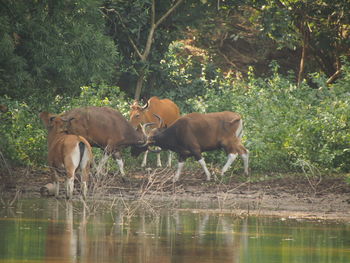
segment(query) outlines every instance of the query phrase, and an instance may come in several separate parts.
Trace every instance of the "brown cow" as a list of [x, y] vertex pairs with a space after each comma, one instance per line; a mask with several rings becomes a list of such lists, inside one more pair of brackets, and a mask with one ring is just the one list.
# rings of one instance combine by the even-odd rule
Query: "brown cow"
[[[147, 123], [158, 123], [158, 119], [154, 116], [156, 115], [163, 119], [162, 127], [167, 127], [173, 124], [180, 116], [180, 111], [178, 107], [174, 102], [169, 99], [160, 99], [155, 96], [150, 98], [145, 106], [141, 107], [136, 100], [131, 106], [130, 117], [130, 122], [133, 126], [136, 130], [136, 128], [140, 129], [140, 125]], [[146, 166], [147, 161], [148, 149], [144, 155], [143, 161], [141, 165], [142, 167]], [[160, 167], [162, 166], [160, 156], [160, 152], [157, 155], [157, 166]], [[168, 166], [171, 167], [171, 151], [169, 151], [168, 160]]]
[[92, 146], [101, 148], [114, 157], [117, 161], [122, 175], [125, 175], [123, 162], [120, 151], [125, 147], [130, 146], [137, 146], [144, 143], [145, 139], [143, 134], [136, 131], [127, 120], [123, 117], [121, 113], [109, 107], [102, 107], [88, 106], [90, 107], [85, 107], [73, 109], [61, 115], [65, 118], [69, 120], [67, 127], [68, 133], [73, 134], [80, 135], [86, 138]]
[[73, 195], [75, 172], [78, 167], [80, 167], [82, 174], [81, 190], [84, 198], [86, 198], [87, 188], [87, 182], [89, 174], [90, 164], [92, 160], [92, 154], [91, 147], [87, 140], [81, 136], [67, 134], [65, 126], [66, 126], [65, 120], [58, 116], [53, 115], [47, 112], [41, 112], [39, 115], [48, 131], [48, 163], [51, 168], [53, 168], [53, 173], [52, 177], [55, 190], [55, 196], [59, 196], [59, 179], [58, 175], [62, 168], [66, 170], [66, 198], [71, 199]]
[[185, 162], [188, 157], [194, 156], [196, 160], [200, 163], [207, 177], [207, 181], [211, 179], [211, 175], [202, 156], [202, 152], [223, 148], [228, 155], [228, 159], [222, 170], [222, 176], [229, 168], [239, 154], [244, 162], [244, 172], [248, 175], [248, 161], [249, 153], [247, 149], [242, 145], [241, 140], [243, 128], [241, 116], [237, 113], [226, 111], [225, 112], [207, 113], [209, 114], [191, 113], [180, 118], [168, 128], [155, 128], [148, 133], [147, 140], [147, 145], [155, 145], [165, 149], [171, 150], [179, 154], [179, 159], [178, 168], [175, 176], [174, 181], [178, 180]]

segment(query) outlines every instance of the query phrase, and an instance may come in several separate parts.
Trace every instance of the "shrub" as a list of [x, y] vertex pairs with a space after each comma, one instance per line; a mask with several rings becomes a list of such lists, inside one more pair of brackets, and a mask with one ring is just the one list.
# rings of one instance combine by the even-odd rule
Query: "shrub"
[[[267, 79], [255, 78], [252, 73], [248, 81], [235, 81], [235, 85], [230, 86], [233, 80], [221, 78], [221, 87], [217, 89], [206, 89], [205, 94], [188, 99], [188, 103], [193, 105], [196, 111], [205, 112], [211, 112], [229, 110], [241, 113], [244, 119], [245, 143], [251, 154], [251, 166], [254, 170], [265, 171], [288, 171], [300, 168], [297, 161], [301, 159], [326, 171], [349, 171], [350, 167], [348, 162], [350, 142], [349, 123], [350, 110], [349, 105], [349, 94], [343, 86], [349, 86], [349, 81], [344, 78], [339, 82], [328, 88], [324, 82], [322, 89], [312, 89], [305, 83], [299, 87], [289, 78], [281, 76], [276, 71]], [[216, 155], [209, 155], [209, 159], [217, 161]], [[317, 82], [322, 83], [323, 79], [318, 75]], [[225, 155], [220, 155], [218, 159], [224, 159]]]
[[59, 113], [77, 107], [92, 105], [99, 106], [109, 106], [118, 109], [124, 116], [128, 116], [129, 103], [118, 87], [110, 87], [103, 85], [99, 86], [87, 87], [82, 87], [80, 96], [74, 98], [57, 96], [54, 102], [49, 105], [34, 103], [30, 105], [6, 98], [2, 99], [0, 103], [7, 105], [10, 111], [1, 114], [0, 131], [0, 150], [7, 159], [21, 165], [27, 165], [34, 166], [46, 164], [47, 154], [46, 138], [47, 132], [38, 116], [40, 111], [48, 111], [54, 113]]

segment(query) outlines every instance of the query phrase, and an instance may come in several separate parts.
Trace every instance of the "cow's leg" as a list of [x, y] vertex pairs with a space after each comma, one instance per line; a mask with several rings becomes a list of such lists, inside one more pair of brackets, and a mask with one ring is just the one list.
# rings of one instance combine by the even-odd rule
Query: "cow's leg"
[[82, 175], [81, 178], [81, 192], [83, 196], [84, 199], [86, 199], [87, 191], [87, 183], [89, 176], [91, 159], [90, 158], [87, 147], [86, 146], [83, 157], [80, 163], [80, 167]]
[[240, 143], [235, 147], [237, 147], [237, 151], [241, 157], [243, 161], [244, 167], [244, 174], [247, 175], [249, 174], [249, 151]]
[[234, 160], [236, 159], [237, 155], [238, 154], [231, 153], [229, 155], [228, 153], [228, 158], [226, 163], [222, 169], [221, 175], [223, 176], [225, 172], [229, 169]]
[[247, 175], [249, 174], [249, 152], [247, 149], [246, 152], [242, 154], [241, 155], [242, 160], [243, 158], [244, 168], [244, 174]]
[[82, 172], [81, 188], [81, 192], [84, 199], [86, 199], [87, 193], [87, 182], [88, 174], [87, 169], [83, 169]]
[[68, 199], [72, 199], [73, 196], [74, 184], [75, 169], [78, 167], [79, 163], [76, 165], [73, 164], [73, 160], [68, 158], [66, 158], [70, 160], [65, 160], [66, 176], [65, 184], [66, 192], [66, 198]]
[[211, 175], [206, 165], [204, 158], [202, 158], [199, 160], [198, 161], [202, 167], [207, 177], [207, 181], [210, 181], [211, 179]]
[[141, 166], [142, 167], [146, 167], [147, 163], [147, 159], [148, 153], [150, 151], [146, 150], [144, 154], [143, 159]]
[[177, 170], [173, 179], [173, 183], [174, 182], [178, 181], [181, 173], [185, 163], [184, 159], [183, 161], [181, 161], [179, 159], [178, 166]]
[[161, 153], [159, 153], [161, 152], [157, 153], [157, 167], [162, 167], [161, 158]]
[[124, 176], [125, 176], [124, 165], [124, 163], [121, 156], [121, 154], [118, 150], [118, 152], [114, 152], [113, 155], [113, 156], [116, 160], [118, 164], [120, 171], [121, 175]]
[[168, 151], [168, 156], [167, 167], [171, 167], [172, 163], [172, 151]]
[[[200, 152], [200, 151], [198, 146], [196, 150], [195, 147], [192, 151], [192, 155], [193, 154], [195, 158], [199, 163], [202, 167], [206, 175], [207, 179], [207, 181], [210, 181], [211, 177], [211, 174], [208, 169], [206, 165], [206, 163]], [[216, 180], [216, 177], [215, 178]]]
[[59, 177], [58, 172], [54, 169], [53, 168], [52, 181], [53, 179], [54, 193], [55, 197], [58, 197], [59, 195]]
[[80, 150], [78, 144], [77, 145], [71, 152], [66, 152], [66, 156], [64, 158], [64, 164], [66, 171], [66, 178], [65, 182], [66, 190], [66, 198], [68, 199], [72, 199], [73, 195], [74, 185], [75, 174], [75, 170], [79, 167], [80, 159]]
[[177, 170], [173, 179], [173, 183], [174, 182], [178, 181], [183, 168], [186, 160], [187, 158], [187, 156], [185, 156], [179, 155], [178, 164]]
[[226, 153], [229, 153], [227, 162], [223, 168], [222, 171], [222, 175], [228, 170], [232, 163], [236, 158], [238, 153], [242, 158], [244, 163], [244, 172], [247, 176], [248, 175], [249, 155], [249, 151], [245, 148], [241, 142], [240, 138], [236, 137], [233, 137], [230, 141], [225, 144], [223, 148], [225, 149]]
[[81, 182], [80, 187], [81, 193], [84, 199], [86, 199], [87, 189], [87, 182], [89, 178], [90, 166], [90, 162], [88, 161], [84, 162], [82, 161], [80, 165], [81, 173]]
[[74, 185], [74, 170], [76, 169], [68, 168], [67, 171], [67, 176], [65, 182], [66, 194], [66, 198], [68, 199], [72, 199], [73, 195]]
[[[143, 160], [141, 166], [142, 167], [146, 167], [147, 163], [147, 158], [149, 151], [147, 150], [144, 154]], [[161, 152], [157, 153], [157, 167], [162, 167], [161, 158], [161, 153], [159, 153]]]
[[120, 172], [122, 176], [125, 176], [124, 165], [124, 163], [122, 159], [120, 158], [121, 159], [117, 159], [118, 167], [119, 165]]

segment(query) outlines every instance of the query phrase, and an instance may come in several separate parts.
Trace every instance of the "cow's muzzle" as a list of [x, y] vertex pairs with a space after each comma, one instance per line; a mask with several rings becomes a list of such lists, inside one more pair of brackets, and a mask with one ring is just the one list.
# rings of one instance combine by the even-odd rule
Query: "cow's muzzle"
[[137, 147], [142, 148], [149, 146], [149, 145], [154, 143], [154, 141], [149, 139], [147, 136], [146, 140], [142, 141], [139, 141], [138, 144], [136, 144]]
[[148, 151], [155, 153], [159, 153], [163, 150], [159, 147], [155, 147], [158, 149], [152, 149], [149, 145], [148, 147]]

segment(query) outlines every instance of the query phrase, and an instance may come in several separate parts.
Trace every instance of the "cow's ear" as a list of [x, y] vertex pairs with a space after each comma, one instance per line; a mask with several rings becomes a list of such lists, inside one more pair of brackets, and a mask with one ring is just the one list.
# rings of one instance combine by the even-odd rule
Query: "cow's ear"
[[69, 123], [76, 118], [73, 117], [69, 118], [69, 119], [62, 117], [62, 121], [67, 122], [65, 123]]
[[46, 128], [49, 128], [51, 125], [53, 120], [55, 119], [56, 115], [48, 113], [49, 112], [41, 112], [39, 115], [39, 117], [43, 122]]

